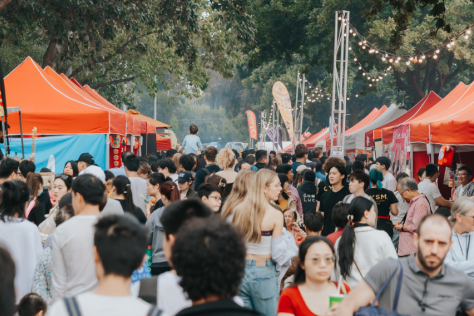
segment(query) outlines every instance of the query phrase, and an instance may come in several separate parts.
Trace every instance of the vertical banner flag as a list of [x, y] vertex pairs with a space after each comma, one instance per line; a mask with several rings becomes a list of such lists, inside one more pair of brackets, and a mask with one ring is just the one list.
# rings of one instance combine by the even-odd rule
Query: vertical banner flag
[[401, 125], [394, 128], [393, 138], [392, 145], [392, 154], [390, 158], [392, 159], [393, 174], [396, 175], [401, 172], [405, 172], [407, 168], [407, 160], [409, 140], [409, 125], [408, 124], [404, 125]]
[[277, 150], [280, 146], [280, 149], [283, 149], [282, 146], [281, 140], [279, 127], [278, 126], [274, 126], [276, 127], [271, 128], [268, 130], [267, 130], [266, 134], [272, 142]]
[[256, 117], [254, 112], [250, 110], [248, 110], [246, 111], [248, 122], [249, 128], [249, 132], [250, 138], [257, 140], [258, 140], [257, 133], [257, 122]]
[[277, 105], [282, 117], [284, 123], [291, 141], [293, 141], [293, 120], [291, 102], [289, 94], [287, 89], [283, 83], [277, 80], [273, 86], [272, 93]]

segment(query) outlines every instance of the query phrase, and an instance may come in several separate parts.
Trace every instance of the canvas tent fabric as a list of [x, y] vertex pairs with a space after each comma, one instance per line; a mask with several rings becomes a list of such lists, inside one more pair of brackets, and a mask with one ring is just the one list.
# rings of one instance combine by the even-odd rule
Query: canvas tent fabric
[[101, 103], [95, 100], [89, 95], [74, 84], [63, 74], [60, 75], [48, 66], [43, 70], [47, 73], [52, 77], [59, 83], [63, 85], [68, 91], [70, 96], [85, 103], [102, 108], [110, 113], [110, 133], [117, 134], [125, 135], [126, 128], [125, 113], [121, 112], [118, 108], [112, 109], [105, 106]]
[[406, 110], [403, 110], [394, 104], [392, 104], [385, 112], [380, 115], [370, 123], [356, 131], [346, 134], [345, 141], [345, 150], [349, 150], [353, 149], [360, 150], [365, 150], [368, 145], [367, 139], [365, 137], [366, 132], [370, 131], [383, 125], [397, 118], [406, 113]]
[[441, 99], [435, 92], [430, 92], [412, 108], [404, 114], [400, 116], [394, 120], [387, 123], [373, 130], [366, 132], [366, 139], [369, 138], [369, 147], [374, 147], [374, 139], [383, 139], [383, 144], [386, 145], [391, 143], [393, 139], [393, 133], [394, 129], [393, 127], [398, 125], [403, 124], [421, 115], [430, 109], [440, 101]]
[[[325, 128], [318, 132], [319, 133], [314, 134], [302, 141], [302, 144], [304, 144], [309, 148], [313, 148], [316, 143], [315, 141], [323, 134], [329, 129]], [[293, 146], [292, 144], [283, 149], [286, 152], [291, 152], [292, 150], [292, 146]], [[296, 145], [300, 143], [298, 142], [296, 142]]]
[[[387, 108], [384, 104], [380, 109], [374, 108], [367, 116], [352, 127], [344, 132], [346, 136], [357, 131], [371, 123], [383, 114], [387, 109]], [[329, 149], [331, 145], [330, 137], [330, 133], [326, 139], [326, 148]], [[337, 143], [337, 137], [334, 137], [333, 142], [334, 145], [338, 144]]]
[[[469, 113], [472, 109], [470, 100], [473, 98], [474, 86], [474, 82], [467, 86], [462, 83], [458, 84], [452, 91], [428, 111], [416, 118], [406, 123], [410, 125], [410, 143], [430, 143], [430, 129], [432, 124], [443, 121], [448, 121], [459, 122], [465, 120], [469, 121]], [[458, 141], [464, 141], [463, 135], [456, 134], [456, 138], [459, 135]], [[450, 133], [454, 135], [453, 130], [445, 130], [440, 133]], [[472, 138], [473, 134], [469, 135], [466, 130], [462, 134]], [[458, 124], [453, 126], [455, 128], [462, 124]]]
[[162, 150], [167, 150], [171, 149], [171, 139], [162, 137], [158, 135], [156, 135], [156, 149], [157, 151]]
[[170, 128], [171, 126], [162, 122], [153, 119], [149, 117], [142, 115], [139, 111], [135, 110], [127, 110], [126, 113], [130, 115], [135, 116], [144, 121], [148, 122], [148, 123], [153, 125], [157, 128], [159, 129], [164, 128]]
[[[21, 107], [23, 128], [24, 135], [31, 134], [32, 129], [36, 127], [39, 134], [47, 135], [70, 134], [103, 134], [110, 133], [111, 121], [110, 112], [98, 106], [92, 105], [82, 99], [70, 96], [70, 89], [59, 83], [42, 69], [32, 58], [28, 58], [4, 78], [8, 101], [8, 107]], [[10, 126], [9, 135], [20, 135], [18, 112], [8, 114]]]

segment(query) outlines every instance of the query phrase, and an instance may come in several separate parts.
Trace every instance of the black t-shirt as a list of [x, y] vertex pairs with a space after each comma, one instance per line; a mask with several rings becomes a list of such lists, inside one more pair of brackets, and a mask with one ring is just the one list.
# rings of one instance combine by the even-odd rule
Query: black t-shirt
[[374, 199], [374, 200], [377, 204], [378, 212], [378, 216], [389, 216], [390, 214], [390, 206], [395, 203], [398, 203], [398, 199], [395, 196], [393, 192], [389, 190], [384, 188], [380, 189], [376, 188], [371, 188], [367, 190], [366, 189], [365, 193]]
[[[317, 201], [321, 201], [322, 195], [332, 189], [332, 187], [329, 181], [329, 177], [327, 177], [324, 181], [320, 181], [320, 182], [318, 185]], [[343, 180], [343, 186], [347, 188], [348, 188], [348, 182], [345, 180]]]
[[334, 232], [335, 232], [336, 227], [333, 221], [332, 216], [332, 211], [334, 207], [338, 202], [343, 201], [344, 197], [351, 194], [349, 190], [345, 185], [343, 188], [337, 192], [333, 192], [332, 189], [323, 194], [320, 201], [320, 210], [324, 215], [324, 225], [322, 233], [323, 236], [326, 236]]
[[157, 209], [165, 206], [162, 200], [161, 199], [157, 201], [156, 200], [155, 204], [152, 209], [151, 213], [152, 213]]
[[45, 220], [45, 212], [43, 204], [39, 203], [38, 202], [38, 206], [33, 208], [30, 212], [28, 216], [28, 220], [32, 222], [38, 226]]

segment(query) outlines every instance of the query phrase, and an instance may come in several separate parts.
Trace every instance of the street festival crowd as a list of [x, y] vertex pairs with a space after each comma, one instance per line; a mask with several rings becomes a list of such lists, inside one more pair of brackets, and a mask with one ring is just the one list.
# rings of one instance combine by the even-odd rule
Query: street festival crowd
[[430, 163], [416, 173], [417, 181], [404, 173], [390, 174], [391, 161], [386, 157], [378, 157], [375, 161], [362, 154], [352, 163], [346, 158], [329, 157], [320, 149], [297, 145], [294, 154], [248, 149], [240, 152], [227, 148], [218, 151], [214, 146], [203, 149], [196, 125], [192, 125], [180, 148], [140, 157], [126, 151], [121, 155], [122, 167], [103, 171], [88, 152], [66, 163], [62, 173], [53, 175], [45, 182], [36, 167], [33, 161], [4, 158], [0, 165], [0, 316], [177, 315], [360, 315], [474, 315], [474, 250], [470, 249], [474, 226], [474, 187], [471, 170], [464, 166], [455, 171], [460, 184], [453, 199], [444, 200], [436, 183], [439, 173], [437, 165]]

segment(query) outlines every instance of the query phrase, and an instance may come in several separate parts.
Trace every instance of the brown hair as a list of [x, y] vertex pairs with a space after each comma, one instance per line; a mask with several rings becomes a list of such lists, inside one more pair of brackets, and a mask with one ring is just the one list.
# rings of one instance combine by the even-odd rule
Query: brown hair
[[[27, 177], [26, 182], [27, 185], [31, 187], [32, 191], [32, 199], [38, 196], [40, 187], [43, 183], [43, 180], [41, 175], [37, 173], [30, 172]], [[39, 204], [38, 198], [37, 200], [36, 198], [34, 207], [37, 207]]]
[[329, 170], [334, 166], [338, 164], [340, 164], [344, 166], [346, 165], [345, 160], [340, 158], [334, 157], [329, 157], [325, 162], [323, 166], [324, 171], [329, 174]]
[[180, 200], [180, 193], [176, 185], [172, 182], [168, 181], [160, 185], [159, 190], [161, 195], [163, 195], [171, 202], [178, 200]]
[[181, 159], [182, 155], [181, 153], [178, 153], [174, 154], [174, 155], [172, 159], [176, 167], [176, 173], [180, 173], [178, 172], [182, 171], [180, 161], [180, 157]]
[[302, 158], [309, 153], [309, 149], [304, 144], [300, 144], [296, 146], [295, 150], [295, 154], [296, 158]]
[[143, 161], [139, 163], [141, 164], [140, 165], [138, 171], [139, 172], [142, 174], [150, 175], [152, 172], [152, 170], [150, 166], [147, 162]]
[[198, 133], [198, 126], [194, 124], [193, 123], [190, 127], [189, 131], [191, 132], [189, 133], [194, 135]]
[[208, 162], [214, 162], [216, 161], [216, 157], [218, 153], [218, 149], [212, 146], [208, 146], [204, 151], [205, 158], [206, 158]]

